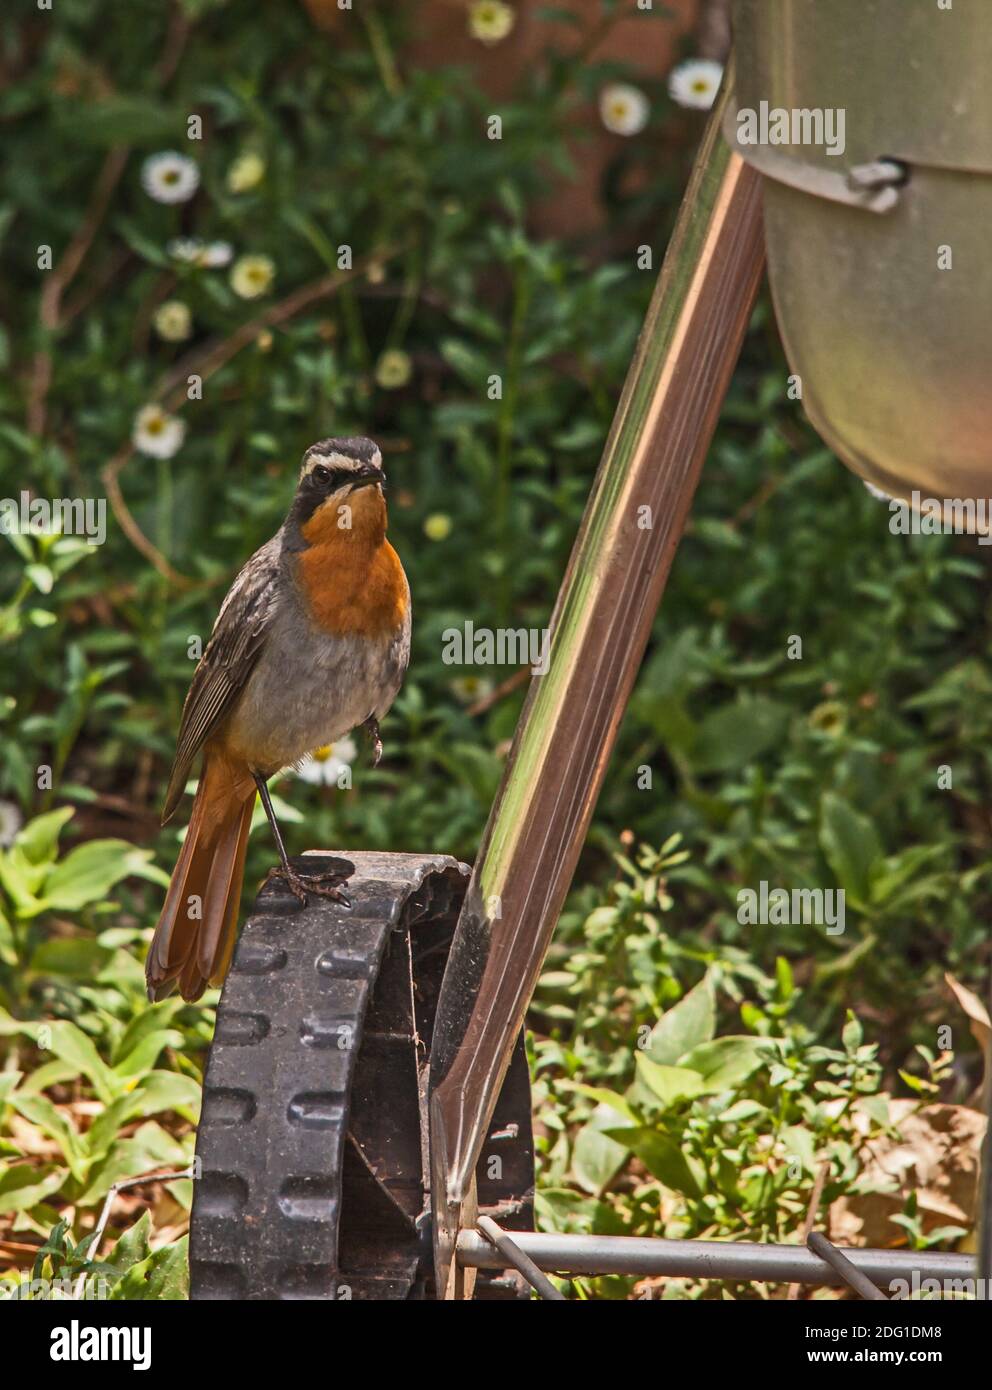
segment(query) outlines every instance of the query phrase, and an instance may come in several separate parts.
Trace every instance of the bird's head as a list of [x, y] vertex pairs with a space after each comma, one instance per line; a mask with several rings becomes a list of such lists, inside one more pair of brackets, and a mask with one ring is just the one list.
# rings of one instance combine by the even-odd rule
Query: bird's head
[[372, 440], [364, 437], [336, 437], [321, 440], [310, 446], [304, 454], [291, 519], [306, 542], [312, 544], [331, 537], [335, 532], [352, 533], [358, 537], [385, 530], [386, 511], [383, 490], [385, 479], [380, 450]]

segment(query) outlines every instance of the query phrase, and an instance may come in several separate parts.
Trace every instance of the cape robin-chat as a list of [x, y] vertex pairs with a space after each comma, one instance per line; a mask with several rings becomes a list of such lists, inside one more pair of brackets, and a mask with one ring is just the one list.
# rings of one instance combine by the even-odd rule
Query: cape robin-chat
[[163, 825], [174, 815], [196, 755], [202, 751], [202, 767], [186, 839], [180, 852], [146, 962], [149, 998], [162, 999], [176, 987], [191, 1002], [224, 978], [234, 948], [248, 834], [257, 790], [273, 831], [282, 866], [273, 870], [302, 902], [310, 890], [347, 903], [334, 873], [302, 877], [289, 865], [265, 779], [362, 724], [373, 738], [376, 763], [382, 750], [378, 724], [398, 693], [409, 658], [411, 615], [409, 587], [399, 557], [386, 538], [387, 515], [381, 454], [371, 439], [323, 438], [305, 452], [295, 497], [280, 531], [250, 558], [228, 592], [186, 697], [163, 815]]

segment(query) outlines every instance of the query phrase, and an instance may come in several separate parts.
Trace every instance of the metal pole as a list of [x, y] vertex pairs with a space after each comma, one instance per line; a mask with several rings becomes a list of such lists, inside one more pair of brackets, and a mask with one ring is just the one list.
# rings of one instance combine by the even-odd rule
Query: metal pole
[[478, 1228], [502, 1256], [507, 1263], [520, 1273], [542, 1298], [548, 1301], [566, 1301], [565, 1296], [551, 1282], [547, 1277], [507, 1234], [491, 1218], [480, 1214], [478, 1218]]
[[756, 296], [764, 263], [759, 177], [729, 148], [719, 133], [726, 89], [712, 114], [627, 380], [552, 619], [548, 673], [533, 678], [498, 797], [490, 816], [447, 964], [433, 1035], [431, 1061], [430, 1141], [437, 1287], [444, 1297], [471, 1297], [471, 1287], [458, 1288], [454, 1246], [458, 1230], [475, 1225], [474, 1174], [514, 1038], [518, 1033], [579, 854], [618, 728], [632, 688]]
[[[759, 1281], [824, 1286], [843, 1286], [847, 1280], [804, 1246], [712, 1241], [569, 1235], [512, 1231], [512, 1241], [540, 1270], [565, 1274], [662, 1276], [746, 1282]], [[932, 1251], [917, 1252], [851, 1248], [843, 1250], [846, 1259], [875, 1285], [885, 1290], [896, 1279], [913, 1288], [913, 1281], [936, 1280], [951, 1285], [948, 1292], [975, 1285], [976, 1267], [973, 1256]], [[478, 1231], [463, 1230], [457, 1240], [457, 1257], [460, 1265], [477, 1268], [506, 1268], [506, 1261]]]
[[875, 1285], [867, 1275], [857, 1268], [848, 1255], [833, 1245], [822, 1233], [812, 1231], [807, 1240], [807, 1246], [812, 1253], [826, 1262], [844, 1281], [852, 1289], [864, 1299], [870, 1301], [887, 1301], [885, 1296]]

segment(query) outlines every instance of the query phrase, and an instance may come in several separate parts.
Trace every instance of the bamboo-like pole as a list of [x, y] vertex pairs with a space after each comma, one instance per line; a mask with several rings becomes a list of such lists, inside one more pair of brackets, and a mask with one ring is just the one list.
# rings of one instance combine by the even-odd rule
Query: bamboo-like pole
[[712, 113], [635, 354], [554, 612], [546, 674], [533, 677], [497, 801], [490, 816], [447, 964], [432, 1041], [430, 1136], [436, 1272], [440, 1296], [470, 1298], [472, 1276], [452, 1258], [458, 1231], [475, 1223], [474, 1175], [503, 1075], [569, 885], [745, 332], [764, 264], [759, 178], [725, 143], [719, 129], [729, 81]]

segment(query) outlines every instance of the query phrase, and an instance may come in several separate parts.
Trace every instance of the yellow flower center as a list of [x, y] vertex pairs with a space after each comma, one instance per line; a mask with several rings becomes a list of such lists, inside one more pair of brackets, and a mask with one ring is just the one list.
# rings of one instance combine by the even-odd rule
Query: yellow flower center
[[320, 748], [314, 751], [313, 756], [314, 761], [322, 763], [330, 759], [333, 754], [333, 744], [321, 746]]

